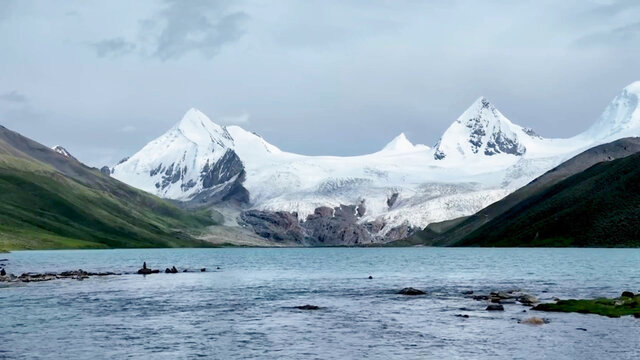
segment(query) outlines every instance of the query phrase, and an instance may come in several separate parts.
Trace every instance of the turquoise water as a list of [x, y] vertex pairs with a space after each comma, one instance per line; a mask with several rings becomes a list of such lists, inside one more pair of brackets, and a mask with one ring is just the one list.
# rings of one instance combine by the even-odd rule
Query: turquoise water
[[[0, 254], [9, 273], [73, 270], [135, 272], [145, 260], [150, 268], [208, 268], [208, 272], [142, 275], [132, 274], [83, 280], [61, 280], [0, 287], [0, 359], [107, 359], [124, 358], [147, 359], [205, 358], [224, 359], [248, 358], [263, 359], [398, 359], [497, 358], [547, 359], [634, 358], [640, 357], [640, 320], [629, 317], [613, 319], [593, 315], [538, 313], [520, 305], [505, 305], [505, 312], [485, 312], [486, 303], [466, 298], [460, 292], [471, 289], [477, 293], [518, 288], [549, 301], [553, 298], [616, 296], [623, 290], [640, 291], [640, 249], [571, 249], [316, 248], [292, 249], [190, 249], [35, 251]], [[393, 293], [407, 285], [429, 291], [426, 297], [406, 297]], [[518, 324], [518, 320], [531, 316], [547, 317], [551, 323], [538, 327]], [[317, 311], [292, 310], [292, 306], [312, 304], [324, 307]]]

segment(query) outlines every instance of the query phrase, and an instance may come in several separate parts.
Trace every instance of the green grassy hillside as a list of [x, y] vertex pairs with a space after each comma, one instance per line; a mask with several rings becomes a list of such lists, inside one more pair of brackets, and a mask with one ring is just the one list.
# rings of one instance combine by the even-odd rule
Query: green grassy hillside
[[131, 247], [153, 247], [208, 246], [209, 244], [192, 237], [207, 226], [215, 224], [207, 210], [185, 211], [161, 199], [126, 185], [72, 159], [65, 158], [43, 146], [0, 127], [0, 250], [26, 249]]
[[467, 236], [457, 246], [565, 246], [588, 247], [640, 247], [640, 153], [623, 158], [597, 164], [582, 172], [572, 176], [541, 192], [527, 198]]

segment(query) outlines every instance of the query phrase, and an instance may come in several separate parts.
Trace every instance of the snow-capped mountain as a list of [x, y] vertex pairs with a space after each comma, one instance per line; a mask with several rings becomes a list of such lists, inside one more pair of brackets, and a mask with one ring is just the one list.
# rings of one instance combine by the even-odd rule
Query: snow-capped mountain
[[157, 139], [149, 143], [140, 151], [114, 167], [111, 175], [122, 181], [140, 189], [171, 199], [188, 200], [197, 196], [202, 197], [213, 196], [224, 189], [228, 189], [244, 176], [242, 163], [233, 150], [234, 141], [227, 129], [212, 122], [206, 115], [195, 109], [190, 109], [179, 123]]
[[481, 97], [475, 102], [446, 130], [436, 146], [434, 156], [435, 160], [442, 160], [447, 158], [468, 159], [474, 155], [483, 156], [491, 156], [499, 154], [524, 155], [526, 150], [522, 140], [537, 136], [530, 130], [526, 130], [512, 123], [503, 115], [485, 98]]
[[[255, 216], [267, 222], [268, 212], [283, 211], [291, 213], [300, 223], [309, 222], [320, 216], [336, 217], [338, 213], [351, 212], [355, 223], [363, 226], [353, 233], [368, 232], [366, 241], [393, 240], [398, 228], [422, 228], [430, 223], [472, 214], [501, 198], [572, 156], [590, 147], [622, 137], [640, 135], [640, 112], [638, 105], [640, 81], [626, 87], [607, 108], [599, 120], [584, 133], [568, 139], [544, 139], [529, 129], [513, 124], [485, 98], [479, 98], [446, 130], [434, 148], [412, 144], [402, 133], [380, 150], [371, 154], [347, 157], [325, 156], [306, 156], [282, 151], [259, 136], [238, 126], [221, 127], [197, 110], [190, 109], [178, 124], [134, 155], [114, 167], [111, 175], [131, 185], [167, 198], [185, 201], [210, 202], [233, 199], [244, 204], [244, 208], [265, 211]], [[346, 228], [342, 227], [339, 235], [344, 239]]]

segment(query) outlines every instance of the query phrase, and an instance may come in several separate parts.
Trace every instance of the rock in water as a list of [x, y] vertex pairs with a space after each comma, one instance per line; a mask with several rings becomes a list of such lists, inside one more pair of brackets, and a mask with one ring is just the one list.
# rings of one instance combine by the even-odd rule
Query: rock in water
[[635, 294], [632, 292], [628, 291], [624, 291], [621, 295], [623, 297], [627, 297], [631, 298], [635, 297]]
[[300, 306], [296, 306], [295, 308], [301, 310], [319, 310], [320, 308], [320, 307], [315, 305], [311, 305], [307, 304], [307, 305]]
[[0, 276], [5, 276], [6, 274], [6, 272], [4, 268], [3, 267], [0, 271]]
[[522, 303], [524, 305], [530, 306], [534, 304], [539, 302], [537, 298], [534, 296], [529, 294], [525, 294], [519, 297], [518, 298], [518, 302]]
[[548, 322], [543, 319], [538, 317], [531, 317], [520, 321], [521, 324], [536, 325], [542, 325], [547, 323]]
[[503, 305], [497, 304], [492, 304], [488, 306], [487, 306], [486, 310], [489, 311], [504, 311], [504, 309]]
[[408, 288], [404, 288], [397, 293], [397, 294], [414, 296], [418, 295], [422, 295], [426, 294], [425, 292], [411, 287], [406, 287]]
[[202, 272], [206, 272], [206, 268], [201, 268], [200, 271]]
[[369, 276], [368, 279], [373, 279], [373, 277], [371, 276]]
[[138, 274], [142, 274], [145, 275], [155, 273], [159, 273], [159, 270], [154, 270], [147, 268], [146, 262], [144, 262], [143, 265], [143, 267], [137, 271]]

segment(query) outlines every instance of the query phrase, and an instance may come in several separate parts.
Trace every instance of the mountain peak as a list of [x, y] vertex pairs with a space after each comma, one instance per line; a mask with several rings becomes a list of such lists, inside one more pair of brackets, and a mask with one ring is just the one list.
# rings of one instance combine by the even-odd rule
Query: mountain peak
[[403, 132], [402, 132], [388, 143], [382, 150], [385, 151], [399, 152], [415, 150], [415, 146], [411, 143]]
[[185, 114], [177, 125], [176, 128], [189, 140], [199, 145], [205, 145], [214, 142], [222, 146], [226, 146], [228, 142], [233, 142], [233, 140], [225, 128], [215, 123], [202, 112], [195, 108], [190, 108]]
[[624, 88], [624, 92], [625, 91], [628, 93], [632, 93], [638, 95], [640, 95], [640, 81], [635, 81]]
[[522, 128], [512, 123], [489, 102], [485, 97], [481, 96], [466, 110], [456, 120], [445, 132], [436, 146], [434, 157], [437, 161], [449, 157], [457, 158], [477, 154], [491, 156], [499, 154], [507, 154], [519, 156], [525, 154], [526, 148], [519, 142], [518, 133], [523, 133]]
[[636, 135], [640, 129], [640, 80], [630, 84], [623, 89], [621, 93], [612, 100], [601, 115], [598, 121], [589, 128], [582, 136], [594, 139], [600, 139], [617, 138]]

